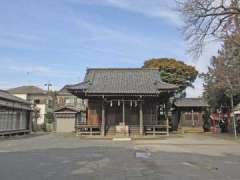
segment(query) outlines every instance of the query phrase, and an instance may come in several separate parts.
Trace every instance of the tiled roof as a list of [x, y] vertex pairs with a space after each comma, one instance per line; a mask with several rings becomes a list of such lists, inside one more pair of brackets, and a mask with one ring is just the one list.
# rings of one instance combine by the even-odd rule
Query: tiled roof
[[22, 99], [17, 97], [10, 94], [9, 93], [9, 92], [2, 90], [0, 90], [0, 99], [4, 99], [10, 101], [17, 102], [25, 104], [30, 104], [30, 103]]
[[125, 94], [159, 94], [161, 90], [173, 90], [177, 89], [177, 86], [163, 82], [161, 80], [159, 71], [156, 69], [131, 68], [110, 68], [108, 69], [88, 69], [85, 77], [84, 82], [74, 85], [68, 87], [69, 91], [78, 90], [83, 91], [89, 93], [106, 94], [110, 93]]
[[62, 106], [55, 109], [54, 112], [60, 112], [64, 110], [68, 110], [76, 112], [78, 112], [82, 111], [82, 109], [78, 107], [74, 106], [64, 105], [66, 106]]
[[21, 87], [12, 88], [8, 90], [9, 93], [14, 94], [46, 94], [46, 91], [38, 87], [34, 86], [19, 86]]
[[177, 99], [174, 104], [175, 104], [176, 107], [208, 107], [208, 103], [202, 98], [180, 98], [182, 99]]

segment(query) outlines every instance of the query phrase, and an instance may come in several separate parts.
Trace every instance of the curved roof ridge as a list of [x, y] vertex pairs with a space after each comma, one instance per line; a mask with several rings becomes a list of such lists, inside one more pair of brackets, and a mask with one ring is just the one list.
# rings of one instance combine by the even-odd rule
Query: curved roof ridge
[[175, 85], [163, 82], [160, 77], [160, 72], [156, 69], [132, 68], [95, 68], [93, 69], [88, 69], [83, 82], [73, 85], [68, 88], [71, 92], [75, 90], [95, 94], [93, 93], [100, 94], [98, 93], [105, 94], [111, 93], [119, 94], [117, 93], [130, 94], [159, 94], [163, 90], [168, 90], [172, 91], [178, 88]]

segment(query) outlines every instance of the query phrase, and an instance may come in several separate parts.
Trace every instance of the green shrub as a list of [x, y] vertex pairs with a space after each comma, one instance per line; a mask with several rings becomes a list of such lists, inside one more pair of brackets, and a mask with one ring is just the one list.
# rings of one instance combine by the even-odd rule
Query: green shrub
[[47, 112], [45, 115], [45, 123], [50, 123], [50, 124], [54, 122], [54, 114], [51, 112]]
[[209, 110], [205, 110], [203, 116], [203, 128], [205, 132], [211, 131], [210, 130], [211, 126], [210, 119], [210, 111]]

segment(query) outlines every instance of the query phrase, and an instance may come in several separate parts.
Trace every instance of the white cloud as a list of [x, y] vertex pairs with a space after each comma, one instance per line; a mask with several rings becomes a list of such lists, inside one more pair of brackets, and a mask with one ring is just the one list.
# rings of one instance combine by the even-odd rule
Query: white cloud
[[[85, 20], [80, 17], [76, 18], [78, 19], [72, 19], [68, 21], [72, 22], [75, 25], [80, 28], [83, 28], [90, 32], [93, 37], [90, 37], [90, 40], [105, 40], [114, 39], [119, 42], [126, 42], [136, 44], [143, 43], [142, 36], [141, 38], [133, 34], [131, 34], [121, 31], [121, 30], [110, 27], [94, 22], [90, 22]], [[89, 37], [88, 39], [84, 39], [88, 41]]]
[[56, 66], [54, 69], [46, 66], [38, 65], [27, 65], [19, 64], [17, 65], [12, 65], [7, 68], [11, 71], [17, 72], [24, 73], [31, 75], [32, 74], [44, 76], [51, 77], [68, 77], [79, 76], [79, 72], [69, 71], [65, 70], [67, 69], [62, 70], [58, 70]]
[[147, 16], [153, 17], [157, 17], [162, 18], [168, 20], [173, 23], [177, 25], [181, 25], [182, 23], [181, 18], [180, 20], [179, 16], [176, 11], [173, 10], [175, 5], [174, 5], [173, 1], [169, 0], [168, 1], [158, 0], [151, 1], [141, 0], [130, 0], [132, 1], [126, 0], [108, 0], [108, 2], [117, 7], [119, 7], [127, 10], [136, 12], [144, 14]]
[[122, 0], [95, 0], [87, 1], [75, 0], [71, 0], [71, 2], [78, 3], [91, 4], [107, 6], [111, 6], [117, 8], [123, 9], [131, 12], [143, 14], [144, 15], [150, 17], [160, 18], [168, 21], [178, 26], [182, 25], [182, 21], [178, 12], [174, 10], [176, 6], [175, 5], [175, 1], [173, 0]]
[[58, 67], [50, 67], [43, 65], [36, 64], [30, 63], [23, 63], [23, 60], [21, 59], [4, 58], [0, 58], [1, 65], [0, 68], [0, 72], [4, 74], [5, 73], [16, 75], [17, 72], [18, 74], [19, 72], [20, 76], [29, 75], [33, 75], [43, 77], [49, 77], [54, 78], [59, 77], [66, 78], [77, 77], [79, 76], [79, 72], [71, 71], [64, 68], [65, 69], [61, 69]]
[[41, 41], [41, 42], [47, 39], [43, 38], [45, 37], [41, 37], [37, 35], [33, 34], [28, 34], [20, 32], [9, 32], [3, 31], [5, 32], [1, 32], [0, 36], [4, 38], [4, 37], [7, 38], [22, 40], [27, 41], [39, 41], [37, 42]]

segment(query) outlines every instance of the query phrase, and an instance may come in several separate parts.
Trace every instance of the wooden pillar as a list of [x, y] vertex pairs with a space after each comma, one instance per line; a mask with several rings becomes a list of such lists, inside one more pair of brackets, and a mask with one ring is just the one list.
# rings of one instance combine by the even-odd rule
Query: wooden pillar
[[179, 117], [178, 115], [179, 121], [178, 128], [182, 129], [180, 128], [182, 128], [182, 123], [183, 119], [182, 121], [183, 115], [182, 111], [178, 111], [178, 113]]
[[202, 116], [201, 112], [197, 112], [197, 117], [198, 115], [197, 119], [198, 117], [197, 122], [197, 126], [201, 126], [204, 125], [200, 122], [202, 122], [201, 116]]
[[160, 108], [157, 104], [155, 107], [155, 124], [153, 125], [158, 125], [158, 109]]
[[156, 125], [158, 125], [158, 109], [160, 108], [157, 104], [155, 107], [155, 122], [153, 126], [153, 134], [155, 137], [156, 133]]
[[166, 133], [168, 137], [169, 135], [169, 124], [168, 111], [166, 104], [164, 104], [164, 111], [166, 119]]
[[193, 114], [191, 114], [192, 122], [192, 127], [195, 127], [194, 114], [194, 112], [193, 109], [191, 113]]
[[143, 106], [142, 102], [140, 102], [139, 109], [139, 115], [140, 129], [140, 135], [143, 135], [143, 130], [144, 132], [143, 127]]
[[166, 127], [167, 125], [166, 130], [167, 136], [169, 136], [169, 120], [167, 115], [166, 122]]
[[102, 106], [102, 117], [101, 130], [101, 135], [104, 136], [105, 136], [105, 106], [103, 101]]
[[122, 122], [125, 127], [125, 102], [123, 100], [123, 104], [122, 115]]

